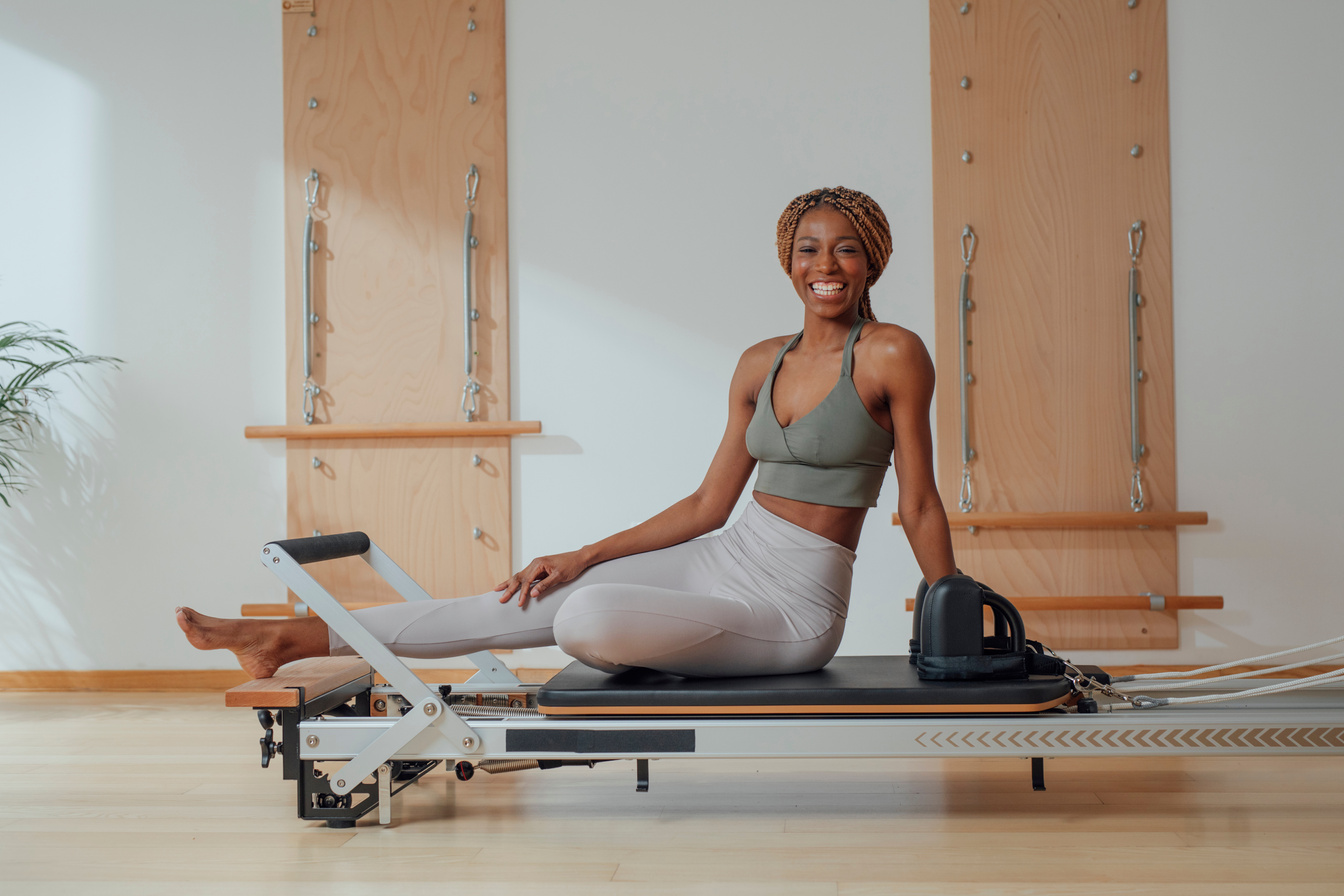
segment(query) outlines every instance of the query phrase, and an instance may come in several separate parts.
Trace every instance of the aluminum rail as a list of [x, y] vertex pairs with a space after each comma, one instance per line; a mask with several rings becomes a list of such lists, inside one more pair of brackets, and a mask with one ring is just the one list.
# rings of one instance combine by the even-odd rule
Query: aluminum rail
[[[487, 759], [804, 758], [950, 758], [963, 757], [1344, 755], [1344, 688], [1280, 697], [1277, 708], [1268, 708], [1267, 698], [1217, 706], [1095, 713], [1049, 713], [1001, 716], [948, 715], [871, 718], [741, 717], [530, 717], [470, 720], [482, 743], [470, 761]], [[334, 717], [301, 721], [300, 759], [318, 761], [342, 760], [366, 750], [393, 722], [385, 719]], [[390, 757], [399, 760], [462, 759], [462, 753], [447, 733], [433, 728], [424, 730]]]

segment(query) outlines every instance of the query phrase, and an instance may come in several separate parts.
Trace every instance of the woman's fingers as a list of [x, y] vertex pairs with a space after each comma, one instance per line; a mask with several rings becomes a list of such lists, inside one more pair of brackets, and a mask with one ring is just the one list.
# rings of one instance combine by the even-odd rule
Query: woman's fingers
[[500, 598], [500, 603], [508, 603], [516, 593], [519, 606], [524, 607], [528, 600], [539, 597], [553, 586], [573, 579], [576, 573], [562, 571], [561, 566], [566, 560], [565, 554], [558, 557], [543, 557], [534, 559], [526, 568], [498, 585], [494, 590], [503, 592]]

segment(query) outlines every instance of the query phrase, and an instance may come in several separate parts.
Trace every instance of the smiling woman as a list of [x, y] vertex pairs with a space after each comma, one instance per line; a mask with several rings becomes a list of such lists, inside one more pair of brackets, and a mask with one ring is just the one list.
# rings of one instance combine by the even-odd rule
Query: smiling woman
[[[946, 516], [934, 485], [929, 417], [934, 372], [925, 346], [909, 329], [872, 321], [868, 290], [884, 268], [893, 246], [886, 218], [871, 197], [842, 187], [810, 192], [789, 204], [777, 226], [780, 257], [803, 304], [803, 331], [762, 341], [743, 352], [730, 386], [728, 427], [699, 489], [645, 522], [576, 551], [540, 557], [487, 593], [465, 598], [395, 604], [355, 611], [362, 624], [397, 655], [425, 658], [556, 644], [588, 665], [611, 672], [639, 666], [691, 677], [800, 673], [820, 669], [835, 655], [844, 631], [856, 548], [867, 508], [874, 506], [891, 458], [900, 484], [899, 509], [921, 570], [930, 583], [955, 571]], [[286, 661], [353, 652], [321, 619], [219, 621], [179, 608], [178, 622], [194, 646], [231, 649], [253, 677], [267, 677]], [[708, 536], [726, 523], [759, 460], [761, 466], [752, 502], [731, 528]]]

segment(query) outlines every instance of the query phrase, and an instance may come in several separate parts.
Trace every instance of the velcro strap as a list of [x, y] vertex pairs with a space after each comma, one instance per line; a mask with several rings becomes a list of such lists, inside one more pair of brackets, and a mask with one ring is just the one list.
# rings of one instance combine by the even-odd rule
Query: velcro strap
[[920, 655], [917, 665], [918, 678], [926, 680], [961, 681], [1005, 680], [1027, 678], [1029, 674], [1026, 655], [1020, 653], [983, 656], [931, 657]]
[[1066, 668], [1063, 661], [1058, 657], [1028, 652], [1026, 656], [1026, 663], [1029, 674], [1034, 675], [1046, 675], [1058, 677], [1064, 675]]

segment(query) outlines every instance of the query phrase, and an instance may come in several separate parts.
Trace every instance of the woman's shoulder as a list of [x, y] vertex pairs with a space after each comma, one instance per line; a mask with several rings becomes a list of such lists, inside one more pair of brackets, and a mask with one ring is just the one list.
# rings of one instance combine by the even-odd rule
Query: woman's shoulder
[[755, 368], [763, 365], [768, 369], [772, 364], [779, 351], [794, 337], [791, 335], [783, 335], [763, 340], [747, 348], [742, 354], [739, 361], [739, 367]]
[[860, 340], [855, 350], [865, 362], [864, 367], [875, 368], [894, 374], [907, 374], [917, 371], [932, 370], [932, 360], [921, 337], [911, 330], [893, 323], [873, 322], [865, 326]]
[[859, 344], [869, 349], [874, 349], [885, 354], [928, 354], [923, 341], [914, 331], [893, 323], [873, 321], [864, 326]]

